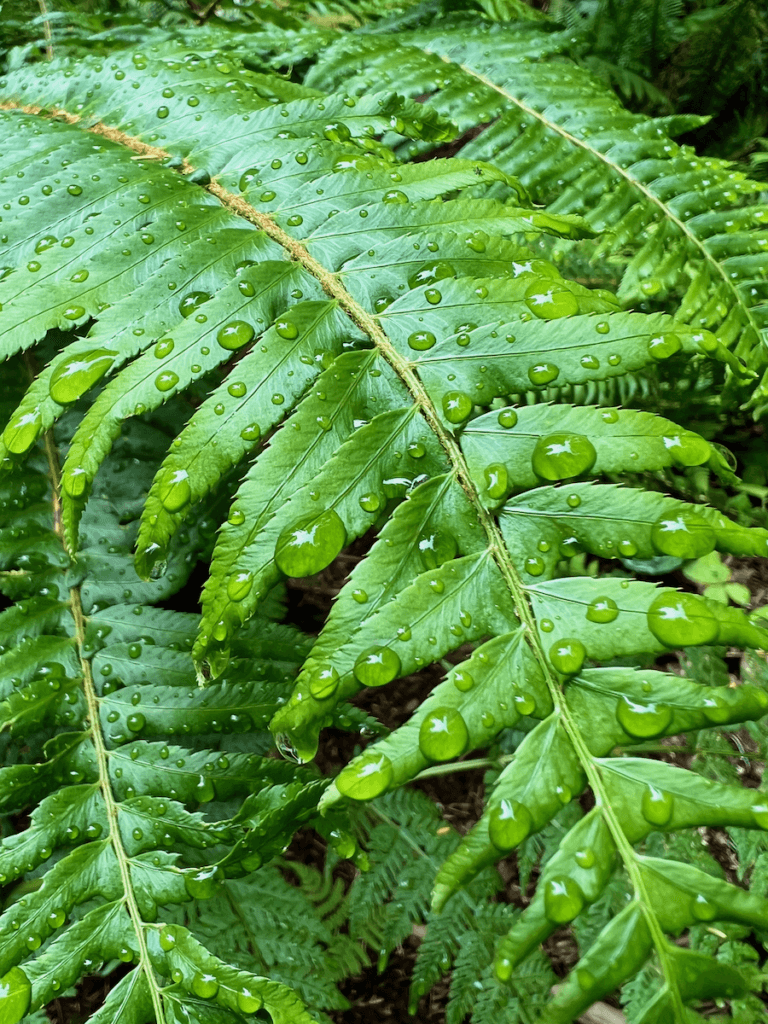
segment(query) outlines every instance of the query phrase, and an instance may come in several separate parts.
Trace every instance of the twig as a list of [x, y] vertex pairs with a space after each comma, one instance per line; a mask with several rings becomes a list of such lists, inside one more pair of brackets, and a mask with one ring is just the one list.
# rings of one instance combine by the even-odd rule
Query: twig
[[43, 29], [46, 42], [46, 59], [51, 62], [54, 58], [54, 53], [52, 39], [52, 35], [50, 23], [48, 16], [48, 11], [45, 0], [38, 0], [39, 8], [43, 19]]

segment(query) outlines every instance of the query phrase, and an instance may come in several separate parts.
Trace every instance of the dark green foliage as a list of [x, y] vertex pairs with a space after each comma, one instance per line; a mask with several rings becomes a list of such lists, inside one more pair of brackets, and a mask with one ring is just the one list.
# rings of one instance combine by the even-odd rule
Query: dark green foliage
[[[426, 926], [415, 967], [411, 1006], [452, 970], [447, 1020], [566, 1023], [622, 984], [636, 1024], [695, 1022], [701, 1001], [727, 998], [747, 1023], [762, 985], [746, 940], [764, 927], [768, 803], [729, 768], [737, 726], [764, 753], [768, 629], [735, 605], [716, 556], [765, 557], [768, 544], [727, 450], [678, 421], [670, 388], [660, 411], [653, 384], [676, 365], [746, 402], [764, 360], [766, 210], [742, 172], [677, 146], [670, 137], [695, 122], [630, 115], [603, 85], [565, 57], [569, 36], [542, 17], [501, 25], [424, 4], [359, 27], [368, 10], [248, 12], [195, 25], [173, 8], [139, 50], [74, 42], [92, 55], [18, 67], [0, 81], [4, 268], [0, 274], [2, 382], [0, 585], [9, 605], [0, 615], [1, 808], [16, 828], [0, 845], [6, 900], [0, 922], [0, 1013], [13, 1024], [92, 971], [131, 964], [92, 1021], [235, 1024], [261, 1013], [300, 1024], [347, 1005], [337, 985]], [[495, 764], [479, 821], [460, 838], [423, 794], [400, 788], [421, 775], [443, 774], [470, 750], [490, 751]], [[280, 624], [282, 580], [316, 575], [361, 537], [369, 540], [316, 639]], [[404, 725], [387, 735], [348, 700], [442, 660], [446, 674]], [[568, 278], [561, 255], [594, 236], [622, 274], [618, 295]], [[311, 765], [328, 725], [378, 735], [330, 780]], [[581, 958], [554, 996], [541, 944], [572, 921]], [[726, 879], [694, 840], [701, 829], [730, 829], [741, 858], [743, 888]], [[332, 849], [323, 869], [279, 859], [301, 826], [316, 828]], [[510, 908], [493, 865], [518, 851], [526, 906]], [[747, 647], [749, 680], [731, 687], [721, 654]], [[179, 596], [197, 564], [205, 575], [200, 617]], [[690, 736], [691, 766], [648, 756]], [[341, 856], [362, 869], [348, 889], [332, 871]], [[682, 567], [686, 590], [648, 580]], [[517, 3], [486, 3], [490, 18], [518, 13]], [[621, 408], [615, 396], [638, 394], [644, 408]], [[669, 670], [671, 652], [684, 648], [684, 673]], [[459, 157], [440, 155], [459, 136]]]

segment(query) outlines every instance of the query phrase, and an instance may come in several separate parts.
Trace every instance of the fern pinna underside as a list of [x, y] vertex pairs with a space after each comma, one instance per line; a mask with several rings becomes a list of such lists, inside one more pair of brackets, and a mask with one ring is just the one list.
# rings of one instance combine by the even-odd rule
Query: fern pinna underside
[[[546, 863], [533, 900], [495, 950], [496, 982], [514, 981], [526, 957], [556, 929], [586, 913], [618, 870], [626, 876], [630, 899], [602, 930], [540, 1016], [551, 1024], [568, 1021], [656, 958], [661, 979], [642, 1021], [695, 1021], [690, 1003], [749, 992], [744, 974], [674, 942], [689, 925], [716, 920], [763, 927], [768, 902], [688, 864], [656, 859], [638, 847], [650, 834], [712, 824], [768, 829], [765, 794], [714, 783], [665, 762], [611, 753], [657, 737], [763, 717], [768, 697], [758, 686], [709, 688], [671, 673], [630, 666], [685, 645], [765, 646], [768, 636], [740, 610], [614, 572], [599, 578], [569, 575], [570, 556], [585, 551], [605, 559], [767, 554], [768, 534], [652, 489], [701, 467], [728, 483], [735, 477], [721, 449], [649, 411], [556, 403], [508, 404], [508, 396], [621, 377], [682, 353], [742, 367], [721, 338], [663, 314], [623, 313], [613, 296], [577, 285], [525, 246], [542, 233], [573, 239], [591, 231], [580, 217], [534, 207], [523, 183], [498, 167], [474, 158], [402, 163], [382, 141], [398, 136], [424, 146], [452, 138], [457, 127], [439, 111], [388, 91], [351, 96], [245, 70], [234, 57], [147, 50], [21, 70], [1, 82], [3, 179], [0, 339], [4, 370], [2, 589], [12, 603], [0, 617], [2, 728], [22, 753], [1, 775], [3, 810], [31, 813], [29, 827], [0, 845], [3, 882], [34, 875], [0, 916], [0, 1007], [11, 1024], [45, 1004], [102, 959], [131, 964], [92, 1021], [233, 1021], [266, 1011], [277, 1021], [312, 1020], [288, 986], [215, 956], [178, 909], [255, 875], [305, 821], [325, 831], [352, 809], [519, 726], [524, 736], [487, 800], [483, 817], [436, 871], [432, 907], [446, 914], [480, 870], [503, 858], [586, 791], [593, 801]], [[299, 763], [313, 760], [322, 727], [355, 712], [346, 702], [364, 687], [384, 686], [461, 648], [465, 654], [402, 728], [370, 745], [331, 782], [310, 767], [269, 758], [263, 728], [269, 718], [279, 751]], [[313, 576], [365, 533], [373, 537], [309, 653], [296, 633], [274, 624], [273, 590], [282, 578]], [[198, 558], [211, 560], [199, 619], [162, 608]]]

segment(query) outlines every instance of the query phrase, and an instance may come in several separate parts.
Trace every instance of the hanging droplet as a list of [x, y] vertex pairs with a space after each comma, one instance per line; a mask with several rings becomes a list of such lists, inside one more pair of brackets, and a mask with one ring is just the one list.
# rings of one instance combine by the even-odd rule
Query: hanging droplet
[[191, 501], [191, 488], [188, 478], [188, 471], [183, 470], [167, 471], [159, 488], [159, 494], [160, 500], [166, 510], [172, 513], [176, 513], [186, 506]]
[[284, 529], [279, 536], [275, 549], [275, 561], [279, 569], [287, 576], [298, 578], [313, 575], [325, 568], [333, 561], [342, 549], [346, 541], [346, 533], [344, 525], [338, 514], [331, 508], [317, 515], [304, 518]]
[[691, 646], [710, 643], [717, 637], [718, 625], [714, 615], [701, 598], [692, 594], [666, 591], [658, 595], [650, 605], [647, 615], [648, 627], [655, 637], [663, 644], [670, 647]]
[[488, 829], [489, 837], [493, 845], [498, 849], [505, 852], [512, 850], [520, 844], [529, 834], [533, 825], [531, 814], [523, 804], [515, 800], [502, 799], [499, 805], [493, 807], [489, 814]]
[[263, 1003], [262, 999], [248, 987], [243, 987], [237, 994], [236, 1000], [238, 1009], [241, 1013], [248, 1014], [254, 1014], [262, 1007]]
[[590, 471], [596, 460], [596, 451], [590, 440], [583, 435], [563, 432], [540, 437], [535, 444], [531, 460], [533, 471], [544, 480], [555, 481], [572, 478]]
[[688, 467], [700, 465], [708, 461], [712, 453], [711, 445], [703, 438], [692, 432], [684, 432], [679, 435], [661, 438], [675, 463]]
[[253, 585], [253, 573], [249, 571], [241, 571], [230, 576], [227, 585], [227, 595], [230, 600], [234, 602], [241, 602], [247, 597], [251, 590]]
[[355, 677], [362, 685], [372, 687], [386, 685], [399, 675], [401, 667], [400, 658], [391, 648], [373, 645], [361, 653], [356, 660], [353, 670]]
[[587, 652], [583, 643], [575, 638], [566, 638], [552, 645], [549, 651], [549, 660], [557, 672], [567, 676], [574, 675], [580, 671], [585, 661]]
[[393, 768], [388, 756], [371, 751], [356, 759], [342, 770], [335, 780], [336, 787], [342, 795], [357, 801], [371, 800], [385, 791], [392, 782]]
[[469, 735], [465, 721], [457, 709], [449, 707], [437, 707], [422, 720], [419, 732], [419, 747], [423, 755], [432, 761], [446, 761], [459, 756], [464, 752], [469, 742]]
[[49, 392], [52, 399], [62, 405], [69, 404], [75, 401], [106, 374], [113, 364], [117, 354], [113, 351], [100, 349], [65, 358], [57, 364], [50, 377]]

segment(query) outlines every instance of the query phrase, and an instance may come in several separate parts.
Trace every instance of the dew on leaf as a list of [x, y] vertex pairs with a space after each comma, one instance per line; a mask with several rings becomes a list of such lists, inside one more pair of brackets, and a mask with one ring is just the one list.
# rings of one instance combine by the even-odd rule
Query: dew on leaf
[[574, 855], [574, 859], [577, 865], [583, 869], [587, 870], [593, 867], [595, 863], [596, 857], [594, 850], [588, 847], [576, 851]]
[[432, 761], [445, 761], [460, 756], [465, 750], [469, 742], [469, 735], [466, 724], [461, 714], [457, 709], [449, 707], [438, 707], [431, 711], [422, 721], [419, 732], [419, 747], [423, 755]]
[[688, 467], [700, 465], [708, 461], [712, 453], [711, 445], [696, 433], [686, 431], [670, 437], [664, 436], [662, 440], [665, 448], [670, 454], [675, 463]]
[[452, 679], [454, 686], [461, 692], [467, 692], [473, 688], [475, 682], [471, 674], [466, 669], [458, 669], [454, 671]]
[[194, 994], [203, 999], [212, 999], [217, 993], [219, 988], [219, 984], [215, 976], [206, 972], [196, 972], [192, 978], [191, 989]]
[[289, 319], [285, 318], [279, 318], [275, 324], [275, 332], [281, 337], [287, 340], [295, 340], [299, 335], [299, 330], [295, 323]]
[[237, 993], [236, 1000], [238, 1009], [241, 1013], [248, 1014], [256, 1013], [260, 1009], [263, 1004], [262, 1000], [257, 994], [245, 986]]
[[179, 381], [178, 375], [172, 371], [164, 371], [155, 378], [155, 386], [159, 391], [164, 392], [171, 390]]
[[382, 202], [389, 204], [404, 204], [410, 202], [406, 194], [400, 190], [393, 189], [386, 191], [382, 197]]
[[327, 567], [341, 551], [346, 541], [346, 533], [344, 525], [338, 514], [331, 508], [317, 515], [303, 518], [283, 529], [278, 538], [275, 549], [275, 561], [279, 569], [287, 576], [296, 578], [310, 576]]
[[619, 611], [617, 604], [612, 598], [605, 596], [600, 596], [592, 600], [587, 608], [586, 617], [589, 621], [602, 624], [612, 622], [618, 617]]
[[640, 704], [632, 701], [627, 696], [623, 696], [618, 703], [616, 713], [617, 721], [626, 732], [631, 736], [642, 739], [658, 736], [666, 730], [672, 719], [672, 710], [669, 705], [661, 703]]
[[183, 297], [180, 301], [178, 307], [180, 313], [183, 318], [187, 318], [197, 311], [202, 305], [210, 300], [211, 296], [209, 293], [202, 291], [192, 291]]
[[644, 791], [641, 800], [641, 811], [643, 816], [649, 823], [660, 827], [665, 825], [671, 820], [673, 809], [673, 798], [671, 794], [662, 791], [652, 786], [648, 786]]
[[577, 298], [569, 291], [554, 284], [550, 287], [543, 286], [541, 282], [534, 282], [527, 289], [525, 295], [525, 303], [532, 313], [539, 318], [549, 320], [569, 316], [579, 312], [579, 304]]
[[463, 423], [469, 416], [472, 411], [473, 403], [470, 397], [465, 393], [461, 391], [447, 391], [442, 398], [442, 408], [446, 419], [449, 423], [456, 424]]
[[500, 463], [493, 463], [485, 468], [484, 473], [486, 488], [486, 493], [489, 498], [494, 501], [502, 499], [507, 493], [509, 489], [509, 481], [506, 466]]
[[160, 500], [166, 510], [172, 513], [176, 513], [186, 506], [191, 500], [191, 488], [188, 478], [189, 474], [185, 469], [173, 471], [168, 471], [159, 487], [159, 494]]
[[362, 685], [372, 687], [387, 685], [399, 675], [401, 667], [400, 658], [391, 648], [374, 645], [363, 651], [356, 659], [353, 670], [354, 676]]
[[549, 660], [557, 672], [567, 676], [576, 674], [582, 669], [587, 653], [584, 644], [576, 638], [567, 638], [556, 642], [549, 649]]
[[544, 912], [549, 921], [555, 924], [565, 924], [575, 919], [584, 907], [585, 901], [584, 895], [576, 882], [568, 876], [549, 878], [544, 884]]
[[391, 783], [393, 776], [393, 768], [388, 756], [371, 751], [363, 755], [344, 768], [335, 780], [336, 787], [343, 796], [360, 801], [371, 800], [385, 791]]
[[516, 425], [518, 418], [516, 411], [512, 409], [503, 409], [498, 415], [497, 419], [499, 424], [502, 428], [507, 429], [514, 427]]
[[427, 288], [424, 293], [425, 300], [431, 305], [438, 305], [442, 300], [442, 294], [437, 288]]
[[253, 585], [253, 574], [249, 571], [242, 571], [236, 573], [229, 577], [227, 584], [227, 595], [230, 600], [234, 602], [238, 602], [242, 601], [247, 597], [251, 590]]
[[511, 799], [502, 799], [498, 806], [493, 807], [489, 815], [488, 828], [489, 837], [493, 845], [498, 849], [506, 852], [515, 848], [527, 837], [531, 830], [533, 822], [530, 812], [522, 803]]
[[417, 351], [425, 351], [430, 349], [436, 344], [436, 337], [432, 332], [426, 331], [417, 331], [408, 336], [407, 342], [410, 348]]
[[716, 541], [715, 532], [702, 516], [689, 512], [683, 512], [675, 517], [661, 517], [651, 526], [651, 539], [654, 546], [660, 553], [686, 559], [698, 558], [714, 550]]
[[532, 384], [536, 386], [544, 386], [549, 384], [556, 380], [561, 370], [554, 364], [544, 362], [530, 367], [527, 372], [528, 377]]
[[531, 459], [533, 471], [541, 478], [550, 481], [569, 479], [587, 473], [593, 466], [597, 457], [595, 449], [590, 440], [582, 434], [561, 432], [540, 437], [535, 444]]
[[649, 340], [648, 347], [649, 354], [654, 360], [659, 361], [665, 360], [681, 350], [682, 344], [681, 340], [678, 335], [671, 333], [665, 333], [653, 337]]
[[217, 866], [209, 866], [198, 869], [192, 869], [184, 873], [185, 887], [189, 895], [195, 899], [207, 899], [212, 897], [217, 893], [224, 878], [223, 870]]
[[234, 351], [241, 348], [252, 340], [255, 334], [254, 328], [249, 324], [244, 321], [238, 320], [234, 320], [222, 327], [217, 334], [217, 342], [224, 349], [228, 351]]
[[70, 404], [75, 401], [105, 375], [114, 363], [117, 353], [104, 349], [99, 349], [62, 359], [55, 367], [50, 377], [49, 392], [52, 399], [62, 405]]
[[339, 679], [339, 674], [333, 666], [319, 666], [313, 668], [309, 676], [308, 684], [311, 695], [318, 700], [323, 700], [331, 697], [338, 687]]
[[691, 646], [710, 643], [716, 638], [718, 631], [717, 621], [713, 613], [699, 596], [687, 593], [661, 592], [650, 605], [647, 615], [648, 627], [655, 637], [663, 644], [670, 647]]
[[434, 569], [455, 557], [458, 549], [456, 540], [453, 535], [444, 531], [427, 529], [421, 533], [418, 539], [418, 548], [421, 561], [427, 569]]
[[698, 894], [692, 899], [690, 909], [691, 915], [695, 920], [705, 922], [711, 921], [718, 917], [719, 912], [717, 906], [706, 898], [703, 894]]

